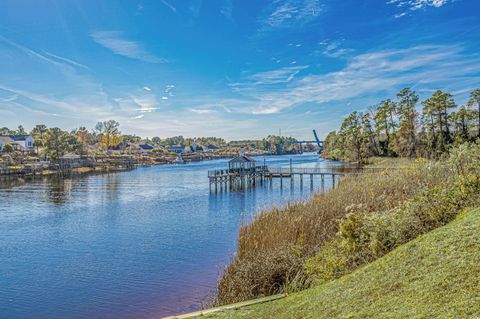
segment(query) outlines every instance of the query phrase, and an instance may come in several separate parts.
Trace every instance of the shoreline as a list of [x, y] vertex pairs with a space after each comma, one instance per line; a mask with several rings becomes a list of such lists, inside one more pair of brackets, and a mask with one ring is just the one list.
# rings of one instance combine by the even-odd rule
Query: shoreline
[[[110, 165], [110, 166], [101, 165], [85, 166], [63, 169], [36, 169], [28, 166], [21, 168], [13, 167], [15, 168], [0, 168], [0, 181], [7, 179], [24, 178], [29, 178], [53, 176], [79, 176], [93, 174], [124, 172], [134, 170], [140, 167], [148, 167], [168, 165], [185, 165], [185, 164], [224, 159], [229, 159], [234, 157], [234, 155], [228, 156], [209, 157], [199, 160], [195, 160], [187, 161], [183, 164], [177, 164], [173, 162], [159, 162], [137, 163], [130, 167]], [[267, 157], [274, 156], [297, 155], [299, 154], [254, 154], [250, 157], [258, 157], [262, 156]]]

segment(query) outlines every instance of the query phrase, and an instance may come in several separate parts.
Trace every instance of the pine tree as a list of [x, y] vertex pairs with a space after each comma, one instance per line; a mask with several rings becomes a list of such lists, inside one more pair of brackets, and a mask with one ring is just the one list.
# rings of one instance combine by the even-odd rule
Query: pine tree
[[417, 94], [408, 88], [405, 88], [397, 94], [398, 101], [396, 110], [400, 120], [399, 130], [396, 134], [396, 137], [394, 149], [398, 155], [406, 157], [414, 157], [416, 149], [416, 122], [417, 114], [415, 109], [418, 98]]

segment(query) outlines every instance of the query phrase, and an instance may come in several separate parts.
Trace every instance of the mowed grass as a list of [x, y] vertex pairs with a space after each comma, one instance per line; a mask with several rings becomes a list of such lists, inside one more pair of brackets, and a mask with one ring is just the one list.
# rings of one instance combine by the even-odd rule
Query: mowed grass
[[293, 294], [284, 299], [272, 302], [217, 314], [208, 318], [369, 318], [480, 318], [480, 209], [465, 211], [452, 222], [417, 238], [399, 247], [386, 255], [346, 276], [317, 287]]

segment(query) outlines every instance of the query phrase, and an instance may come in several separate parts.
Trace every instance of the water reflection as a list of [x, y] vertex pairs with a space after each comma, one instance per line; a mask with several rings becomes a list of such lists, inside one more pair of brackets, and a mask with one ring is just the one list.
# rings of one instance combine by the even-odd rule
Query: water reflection
[[[145, 167], [133, 171], [111, 174], [61, 178], [56, 177], [40, 178], [31, 181], [15, 180], [0, 182], [0, 283], [0, 318], [25, 318], [34, 313], [37, 318], [119, 318], [158, 317], [197, 309], [201, 303], [210, 297], [220, 272], [235, 252], [239, 226], [254, 217], [257, 211], [276, 205], [285, 205], [287, 201], [304, 199], [312, 193], [306, 178], [302, 186], [298, 179], [292, 184], [290, 179], [274, 179], [243, 191], [210, 193], [207, 176], [207, 170], [225, 167], [227, 161], [211, 161], [178, 166]], [[295, 165], [317, 167], [324, 165], [315, 155], [294, 156]], [[267, 165], [288, 165], [290, 157], [267, 157]], [[321, 182], [315, 178], [313, 188], [319, 191]], [[326, 188], [331, 182], [325, 178]]]

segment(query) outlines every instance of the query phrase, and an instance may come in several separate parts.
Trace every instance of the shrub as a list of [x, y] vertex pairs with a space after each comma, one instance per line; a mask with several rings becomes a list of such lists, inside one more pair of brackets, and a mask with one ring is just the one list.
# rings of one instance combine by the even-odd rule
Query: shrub
[[[302, 289], [309, 286], [312, 281], [324, 282], [343, 275], [385, 254], [399, 245], [452, 220], [462, 209], [479, 204], [480, 146], [472, 144], [465, 144], [452, 150], [451, 155], [437, 162], [428, 162], [421, 159], [414, 162], [401, 159], [392, 162], [403, 164], [400, 168], [379, 173], [345, 177], [336, 189], [315, 195], [310, 201], [292, 204], [284, 208], [277, 208], [260, 213], [252, 222], [240, 228], [237, 254], [220, 278], [218, 288], [218, 303], [223, 304], [235, 302], [288, 290]], [[392, 160], [388, 160], [385, 166], [391, 166]]]
[[480, 205], [480, 155], [478, 146], [467, 149], [465, 145], [453, 150], [451, 155], [447, 160], [425, 167], [425, 173], [438, 177], [438, 172], [443, 172], [444, 178], [432, 186], [424, 190], [412, 199], [388, 211], [369, 212], [358, 210], [349, 214], [341, 221], [338, 233], [334, 239], [325, 243], [317, 255], [306, 262], [306, 274], [317, 283], [322, 283], [341, 276], [384, 255], [395, 248], [423, 234], [446, 224], [451, 221], [466, 208]]

